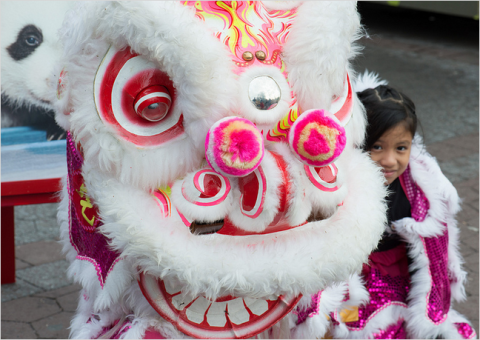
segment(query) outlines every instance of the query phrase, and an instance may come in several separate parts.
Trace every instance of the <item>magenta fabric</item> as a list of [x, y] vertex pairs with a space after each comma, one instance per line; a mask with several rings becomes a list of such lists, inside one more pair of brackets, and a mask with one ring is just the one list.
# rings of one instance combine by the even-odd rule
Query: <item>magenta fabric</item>
[[387, 329], [383, 330], [378, 333], [373, 333], [374, 339], [406, 339], [407, 337], [404, 320], [400, 319], [397, 323], [390, 325]]
[[109, 239], [102, 234], [96, 231], [90, 232], [84, 229], [77, 217], [78, 216], [73, 199], [74, 192], [80, 188], [74, 188], [74, 176], [81, 175], [83, 160], [80, 154], [76, 148], [75, 143], [70, 133], [71, 132], [67, 132], [67, 151], [69, 195], [70, 197], [70, 211], [69, 215], [70, 229], [70, 241], [72, 245], [76, 250], [78, 254], [77, 259], [90, 262], [95, 267], [100, 284], [103, 287], [109, 273], [113, 268], [119, 259], [119, 253], [110, 249], [109, 244]]
[[473, 328], [467, 323], [454, 323], [460, 335], [465, 339], [470, 339], [475, 338], [476, 334]]
[[[384, 252], [384, 256], [380, 259], [387, 264], [377, 262], [378, 256], [371, 256], [377, 253], [372, 253], [369, 258], [369, 262], [372, 266], [364, 265], [362, 275], [365, 282], [365, 287], [368, 291], [370, 296], [370, 302], [364, 306], [360, 306], [358, 311], [359, 317], [359, 321], [349, 322], [345, 323], [350, 330], [360, 330], [364, 328], [370, 317], [383, 308], [392, 304], [399, 304], [405, 306], [410, 286], [410, 279], [408, 271], [405, 267], [404, 261], [406, 261], [405, 246], [406, 245], [402, 244], [397, 247]], [[399, 275], [392, 276], [388, 273], [399, 273]], [[396, 266], [401, 268], [393, 269]]]
[[430, 319], [436, 324], [441, 323], [446, 319], [450, 307], [451, 295], [450, 283], [448, 269], [448, 233], [446, 229], [444, 235], [437, 237], [423, 238], [424, 248], [429, 259], [429, 269], [432, 282], [431, 290], [427, 297], [428, 301], [427, 314]]
[[411, 170], [409, 164], [403, 174], [399, 178], [400, 182], [405, 193], [411, 205], [411, 216], [415, 221], [420, 222], [424, 221], [425, 218], [429, 209], [429, 204], [428, 200], [423, 192], [413, 180], [411, 176]]
[[143, 338], [144, 339], [167, 339], [161, 335], [158, 331], [152, 328], [148, 328], [150, 329], [147, 329]]
[[[393, 277], [401, 275], [399, 276], [409, 277], [408, 267], [408, 263], [406, 247], [405, 243], [401, 243], [400, 245], [394, 248], [387, 251], [379, 252], [374, 252], [370, 254], [369, 259], [369, 264], [370, 268], [378, 269], [383, 276], [389, 275]], [[364, 268], [364, 272], [369, 270], [367, 265]]]
[[[445, 321], [450, 307], [451, 296], [450, 281], [448, 267], [448, 228], [445, 228], [443, 235], [436, 237], [421, 238], [426, 255], [429, 261], [429, 272], [432, 282], [430, 291], [427, 297], [427, 314], [429, 319], [437, 325]], [[416, 185], [411, 176], [409, 165], [404, 173], [400, 176], [400, 181], [405, 192], [412, 206], [412, 216], [417, 222], [421, 222], [425, 220], [429, 206], [428, 200], [422, 190]]]
[[307, 308], [300, 310], [298, 307], [292, 311], [293, 313], [297, 315], [297, 325], [302, 323], [306, 321], [307, 317], [313, 317], [313, 316], [318, 314], [322, 291], [319, 291], [319, 292], [313, 295], [312, 296], [311, 303]]

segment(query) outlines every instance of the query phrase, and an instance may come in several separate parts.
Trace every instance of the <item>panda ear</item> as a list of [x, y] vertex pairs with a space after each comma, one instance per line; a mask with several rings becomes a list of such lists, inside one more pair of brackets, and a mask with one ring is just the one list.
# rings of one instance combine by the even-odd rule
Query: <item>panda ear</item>
[[337, 96], [342, 93], [345, 73], [349, 68], [349, 60], [356, 55], [357, 50], [353, 42], [360, 37], [360, 21], [355, 2], [333, 1], [313, 1], [303, 3], [298, 9], [298, 13], [283, 51], [285, 62], [289, 70], [289, 80], [291, 81], [299, 103], [303, 110], [316, 109], [329, 109], [333, 95]]

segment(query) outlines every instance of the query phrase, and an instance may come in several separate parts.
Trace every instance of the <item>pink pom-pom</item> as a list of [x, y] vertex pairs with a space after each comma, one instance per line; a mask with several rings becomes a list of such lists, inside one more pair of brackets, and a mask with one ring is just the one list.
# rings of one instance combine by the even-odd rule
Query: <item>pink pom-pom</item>
[[344, 150], [346, 143], [346, 138], [345, 131], [336, 117], [323, 110], [309, 110], [302, 113], [297, 119], [290, 129], [289, 134], [289, 142], [290, 146], [299, 160], [308, 165], [316, 167], [326, 166], [337, 159]]
[[237, 117], [227, 117], [216, 122], [210, 129], [207, 135], [205, 145], [206, 157], [207, 161], [214, 170], [225, 176], [229, 176], [240, 177], [245, 176], [254, 171], [260, 164], [264, 155], [264, 147], [263, 138], [260, 132], [253, 123], [246, 119]]

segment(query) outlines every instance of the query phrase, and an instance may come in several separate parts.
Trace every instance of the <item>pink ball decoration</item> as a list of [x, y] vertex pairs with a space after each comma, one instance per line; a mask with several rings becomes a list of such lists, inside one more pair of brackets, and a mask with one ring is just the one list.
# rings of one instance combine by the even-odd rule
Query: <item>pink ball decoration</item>
[[264, 147], [263, 136], [254, 124], [247, 119], [236, 117], [227, 117], [216, 122], [210, 129], [206, 137], [205, 148], [207, 161], [215, 171], [225, 176], [236, 177], [242, 177], [247, 175], [254, 171], [260, 164], [264, 155]]
[[316, 167], [326, 166], [336, 160], [344, 150], [346, 143], [346, 139], [345, 130], [336, 117], [323, 110], [309, 110], [304, 112], [299, 116], [290, 129], [289, 134], [289, 144], [297, 158], [305, 164]]

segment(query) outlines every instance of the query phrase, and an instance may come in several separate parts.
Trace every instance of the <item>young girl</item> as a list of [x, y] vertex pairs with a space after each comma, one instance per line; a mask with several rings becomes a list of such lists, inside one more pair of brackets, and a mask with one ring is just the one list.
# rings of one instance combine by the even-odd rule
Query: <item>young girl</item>
[[368, 121], [367, 134], [364, 149], [382, 169], [389, 190], [388, 201], [388, 226], [375, 251], [370, 255], [368, 265], [364, 265], [360, 277], [352, 276], [349, 281], [328, 288], [312, 297], [312, 304], [306, 326], [315, 337], [392, 339], [419, 338], [473, 338], [477, 335], [466, 318], [451, 308], [452, 299], [458, 301], [466, 300], [464, 285], [466, 274], [461, 267], [462, 260], [458, 250], [458, 230], [454, 216], [460, 210], [459, 199], [455, 188], [442, 173], [435, 159], [425, 151], [420, 136], [416, 135], [417, 121], [414, 103], [405, 95], [366, 73], [357, 84], [367, 84], [357, 94], [365, 107]]

